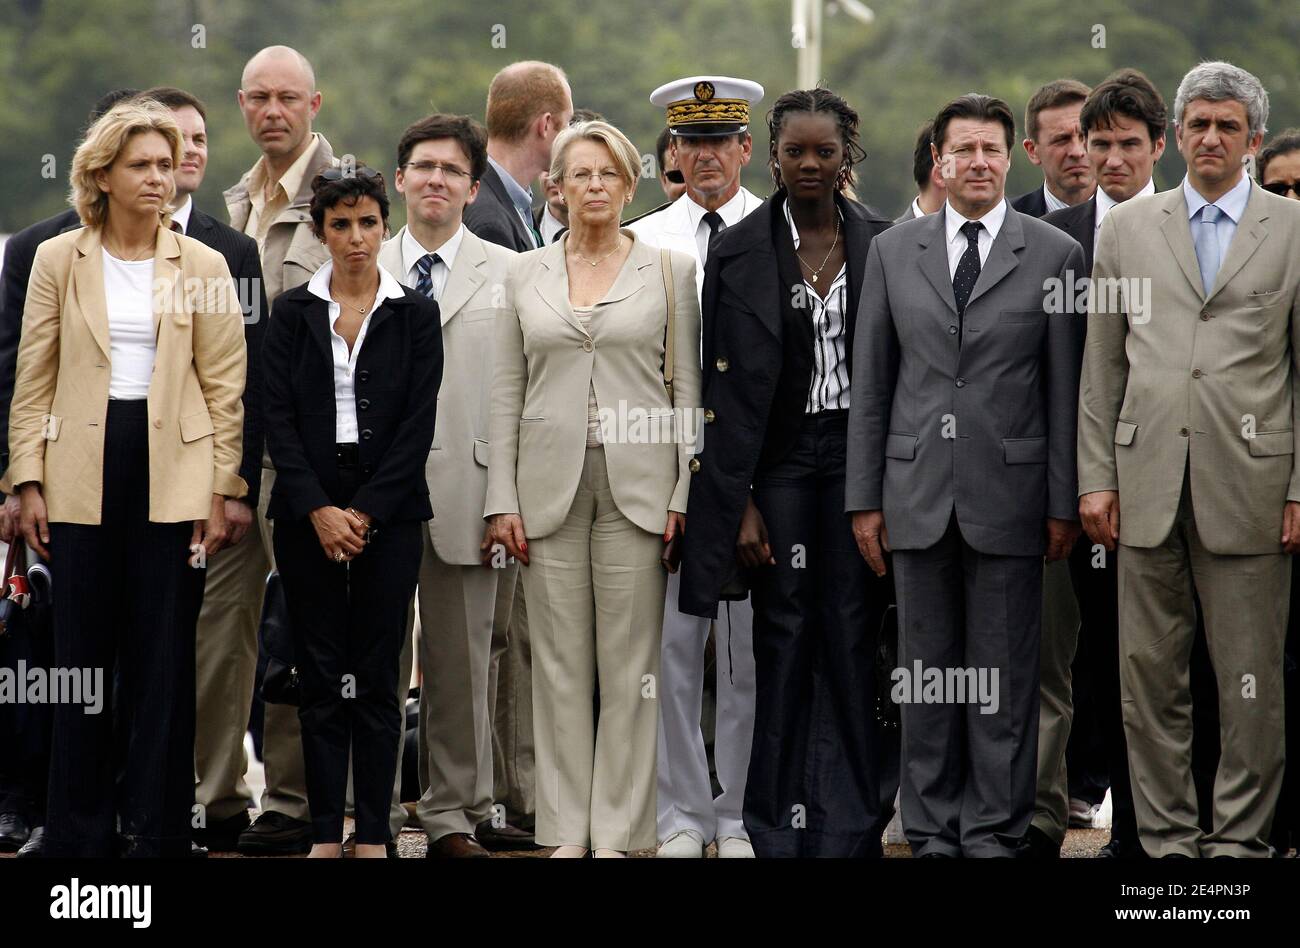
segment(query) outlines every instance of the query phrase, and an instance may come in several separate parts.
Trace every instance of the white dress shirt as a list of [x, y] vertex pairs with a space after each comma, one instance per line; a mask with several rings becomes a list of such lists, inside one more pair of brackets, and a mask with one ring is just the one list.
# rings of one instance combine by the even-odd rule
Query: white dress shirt
[[329, 295], [333, 261], [329, 260], [317, 270], [308, 283], [307, 290], [328, 303], [336, 408], [336, 443], [357, 443], [359, 438], [359, 427], [356, 413], [354, 376], [358, 358], [373, 314], [383, 300], [404, 298], [404, 288], [383, 266], [378, 267], [380, 279], [377, 294], [364, 319], [350, 353], [345, 339], [335, 331], [335, 325], [341, 314], [341, 306]]
[[[1110, 198], [1099, 185], [1095, 193], [1095, 219], [1093, 239], [1093, 247], [1095, 252], [1096, 244], [1104, 217], [1113, 207], [1117, 206], [1117, 202]], [[1139, 197], [1154, 194], [1155, 190], [1154, 181], [1149, 178], [1147, 182], [1133, 197]]]
[[120, 260], [102, 248], [104, 293], [110, 339], [110, 399], [147, 399], [155, 361], [157, 346], [152, 307], [153, 301], [152, 285], [154, 272], [154, 258], [135, 261]]
[[439, 247], [433, 250], [426, 249], [413, 234], [409, 226], [404, 229], [401, 249], [406, 285], [412, 288], [417, 288], [419, 274], [416, 265], [420, 259], [431, 252], [437, 254], [439, 258], [430, 269], [430, 277], [433, 289], [433, 299], [440, 300], [463, 238], [465, 228], [462, 223], [453, 235]]
[[549, 202], [545, 207], [538, 228], [544, 244], [551, 244], [559, 232], [568, 226], [553, 215]]
[[[967, 237], [960, 230], [961, 226], [969, 221], [953, 209], [950, 203], [945, 201], [944, 209], [950, 280], [954, 277], [958, 264], [968, 245]], [[985, 264], [992, 245], [1006, 217], [1008, 206], [1005, 199], [978, 220], [983, 226], [979, 233], [977, 244], [981, 268]]]
[[924, 212], [919, 203], [919, 197], [913, 199], [910, 209], [911, 213], [913, 219], [920, 218], [926, 216], [926, 212]]
[[172, 215], [171, 222], [179, 227], [181, 233], [186, 233], [188, 228], [188, 224], [193, 208], [192, 195], [186, 197], [185, 201]]
[[1212, 203], [1222, 211], [1216, 223], [1219, 258], [1217, 269], [1221, 269], [1239, 222], [1249, 200], [1251, 187], [1250, 177], [1243, 172], [1239, 181], [1233, 188], [1213, 202], [1208, 201], [1190, 184], [1190, 180], [1185, 176], [1183, 184], [1193, 244], [1199, 228], [1208, 226], [1199, 219], [1200, 210], [1208, 204]]
[[[845, 317], [847, 306], [847, 264], [842, 264], [825, 298], [820, 296], [805, 274], [804, 285], [809, 300], [814, 339], [814, 363], [810, 388], [805, 407], [805, 414], [814, 414], [827, 409], [849, 409], [850, 383], [847, 362], [847, 325]], [[796, 253], [800, 245], [800, 238], [787, 202], [783, 209], [790, 228]], [[840, 223], [840, 240], [845, 240], [843, 221]]]
[[[710, 230], [704, 219], [707, 210], [692, 199], [689, 191], [680, 199], [685, 201], [685, 208], [689, 217], [699, 253], [700, 269], [703, 270], [703, 265], [707, 261]], [[719, 229], [719, 233], [727, 227], [733, 226], [747, 215], [757, 204], [749, 206], [747, 192], [742, 188], [727, 203], [716, 210], [723, 222], [723, 227]]]
[[1047, 186], [1045, 181], [1042, 189], [1046, 205], [1047, 213], [1064, 209], [1070, 206], [1055, 196]]

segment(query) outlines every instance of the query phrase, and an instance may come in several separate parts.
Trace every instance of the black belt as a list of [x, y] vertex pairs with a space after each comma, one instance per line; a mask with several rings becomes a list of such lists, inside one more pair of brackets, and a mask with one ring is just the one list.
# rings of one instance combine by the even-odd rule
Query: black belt
[[336, 453], [337, 465], [340, 467], [355, 467], [359, 466], [359, 444], [354, 442], [352, 443], [336, 443]]

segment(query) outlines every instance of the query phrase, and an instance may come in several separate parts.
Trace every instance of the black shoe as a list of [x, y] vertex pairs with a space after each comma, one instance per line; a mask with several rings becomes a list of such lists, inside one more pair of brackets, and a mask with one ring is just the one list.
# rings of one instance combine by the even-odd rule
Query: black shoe
[[31, 830], [27, 821], [22, 815], [15, 812], [0, 813], [0, 852], [15, 852], [23, 846], [29, 839]]
[[191, 841], [190, 858], [207, 858], [209, 854], [209, 850], [205, 847]]
[[312, 844], [312, 828], [310, 823], [292, 818], [276, 811], [266, 811], [238, 836], [237, 850], [240, 854], [250, 856], [276, 856], [301, 855], [309, 852]]
[[474, 835], [481, 846], [491, 851], [527, 851], [537, 849], [534, 833], [507, 822], [501, 827], [494, 827], [491, 820], [487, 820], [477, 825]]
[[17, 852], [15, 858], [41, 858], [43, 854], [45, 829], [43, 825], [32, 828], [29, 839]]
[[916, 858], [941, 858], [948, 859], [953, 857], [946, 853], [938, 852], [928, 852]]
[[1146, 857], [1145, 851], [1141, 848], [1140, 844], [1127, 842], [1113, 838], [1097, 853], [1097, 858], [1134, 859], [1141, 859]]
[[1042, 831], [1031, 825], [1018, 844], [1015, 854], [1017, 858], [1038, 859], [1058, 859], [1060, 855], [1061, 845], [1053, 841]]
[[245, 809], [228, 818], [210, 823], [205, 827], [195, 829], [192, 834], [194, 841], [212, 852], [237, 852], [240, 835], [251, 826], [248, 813]]

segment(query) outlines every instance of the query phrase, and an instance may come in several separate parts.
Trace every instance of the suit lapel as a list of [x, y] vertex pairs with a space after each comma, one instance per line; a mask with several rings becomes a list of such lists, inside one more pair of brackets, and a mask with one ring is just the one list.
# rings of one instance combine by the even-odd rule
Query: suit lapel
[[104, 291], [104, 278], [100, 230], [96, 228], [85, 228], [77, 238], [75, 246], [79, 256], [73, 266], [73, 281], [79, 310], [106, 358], [110, 356], [110, 340]]
[[921, 247], [920, 266], [923, 274], [954, 315], [956, 314], [956, 306], [949, 269], [946, 235], [946, 215], [943, 209], [936, 213], [927, 216], [925, 227], [919, 229], [918, 241]]
[[1252, 185], [1250, 197], [1235, 231], [1226, 256], [1216, 276], [1216, 280], [1207, 298], [1207, 302], [1215, 297], [1242, 268], [1259, 247], [1268, 233], [1264, 223], [1269, 215], [1262, 209], [1261, 189]]
[[781, 306], [776, 302], [783, 297], [776, 253], [772, 241], [771, 214], [782, 214], [781, 225], [785, 226], [781, 203], [773, 198], [768, 205], [768, 214], [758, 209], [736, 224], [735, 228], [744, 228], [745, 239], [732, 243], [725, 252], [726, 256], [738, 259], [719, 268], [722, 283], [738, 298], [746, 303], [746, 307], [778, 341], [783, 339]]
[[569, 302], [567, 272], [565, 265], [565, 248], [567, 241], [567, 234], [564, 238], [547, 246], [539, 259], [545, 273], [534, 284], [537, 293], [557, 315], [583, 335], [587, 335], [581, 324], [573, 313]]
[[460, 311], [486, 279], [481, 270], [482, 265], [487, 262], [487, 256], [479, 239], [466, 229], [461, 240], [461, 244], [439, 302], [441, 324], [445, 326], [454, 315]]
[[179, 243], [171, 230], [160, 227], [157, 236], [155, 248], [152, 296], [152, 307], [155, 341], [159, 335], [164, 310], [170, 315], [178, 315], [176, 304], [184, 299], [179, 285], [182, 273], [179, 263], [181, 254]]
[[1002, 226], [992, 244], [987, 258], [982, 267], [978, 278], [967, 304], [968, 308], [980, 297], [988, 292], [1015, 269], [1019, 263], [1018, 252], [1024, 248], [1025, 244], [1022, 226], [1014, 210], [1008, 206]]
[[505, 211], [510, 222], [512, 230], [520, 241], [530, 247], [534, 247], [535, 243], [531, 235], [525, 227], [504, 183], [496, 169], [489, 165], [488, 171], [484, 176], [484, 180], [495, 195]]
[[638, 239], [629, 232], [633, 240], [633, 245], [627, 259], [617, 275], [614, 282], [600, 302], [601, 304], [617, 302], [629, 297], [646, 286], [642, 271], [652, 265], [659, 252], [657, 248], [653, 250], [643, 241]]
[[1192, 241], [1184, 190], [1180, 187], [1166, 193], [1170, 195], [1163, 208], [1165, 218], [1161, 225], [1162, 232], [1186, 278], [1199, 298], [1205, 297], [1199, 266]]
[[867, 253], [865, 249], [872, 235], [869, 221], [858, 205], [845, 200], [840, 206], [845, 214], [845, 250], [848, 263], [848, 285], [850, 292], [847, 311], [850, 316], [850, 326], [858, 308]]

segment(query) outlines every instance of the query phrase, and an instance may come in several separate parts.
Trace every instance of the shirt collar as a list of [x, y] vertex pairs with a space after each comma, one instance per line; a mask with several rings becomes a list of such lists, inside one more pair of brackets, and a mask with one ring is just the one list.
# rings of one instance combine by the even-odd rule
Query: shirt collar
[[[1007, 213], [1007, 204], [1005, 198], [992, 209], [978, 220], [988, 232], [991, 238], [996, 239]], [[945, 200], [944, 208], [947, 242], [952, 243], [960, 233], [961, 226], [969, 221], [956, 211], [949, 202]]]
[[1070, 206], [1055, 196], [1047, 186], [1045, 181], [1042, 190], [1046, 206], [1048, 212], [1065, 209]]
[[[1249, 198], [1251, 185], [1250, 176], [1243, 172], [1237, 184], [1213, 203], [1236, 224], [1239, 223]], [[1210, 203], [1191, 185], [1189, 177], [1184, 177], [1183, 188], [1188, 210], [1188, 220], [1194, 219], [1201, 208]]]
[[919, 197], [914, 199], [911, 205], [910, 210], [913, 219], [914, 219], [926, 216], [926, 212], [923, 211], [919, 203]]
[[[307, 291], [335, 307], [339, 306], [329, 294], [329, 289], [333, 266], [333, 260], [329, 259], [317, 270], [307, 283]], [[402, 299], [405, 295], [405, 289], [381, 264], [378, 268], [380, 279], [378, 290], [370, 312], [374, 312], [380, 302], [385, 299]], [[337, 314], [331, 308], [331, 319], [337, 318]]]
[[[301, 189], [307, 168], [311, 165], [319, 146], [320, 134], [313, 132], [310, 144], [279, 180], [277, 188], [291, 202]], [[265, 155], [255, 165], [249, 180], [249, 194], [252, 201], [260, 206], [265, 203], [265, 187], [269, 171]]]
[[[742, 186], [728, 202], [717, 209], [725, 227], [733, 226], [745, 216], [746, 198], [746, 191]], [[697, 231], [707, 209], [695, 202], [688, 191], [679, 199], [686, 202], [685, 207], [691, 223], [691, 232]]]
[[188, 195], [183, 204], [174, 211], [171, 217], [171, 222], [177, 225], [183, 233], [187, 231], [189, 221], [193, 207], [192, 195]]
[[[1099, 229], [1106, 214], [1119, 203], [1111, 199], [1104, 189], [1098, 186], [1095, 193], [1096, 209], [1094, 230]], [[1149, 178], [1145, 185], [1133, 196], [1133, 198], [1154, 194], [1155, 188], [1153, 179]]]
[[532, 196], [531, 187], [526, 188], [516, 181], [509, 172], [489, 155], [488, 160], [490, 166], [496, 170], [504, 185], [512, 201], [522, 213], [531, 214]]
[[[786, 220], [790, 228], [795, 249], [797, 250], [800, 245], [800, 237], [789, 207], [789, 200], [783, 201], [783, 212]], [[842, 222], [843, 218], [837, 206], [836, 212]]]
[[462, 241], [465, 228], [462, 222], [453, 235], [439, 247], [431, 251], [425, 248], [414, 236], [409, 226], [404, 228], [401, 246], [404, 273], [409, 273], [423, 256], [431, 252], [437, 254], [450, 272]]

